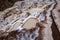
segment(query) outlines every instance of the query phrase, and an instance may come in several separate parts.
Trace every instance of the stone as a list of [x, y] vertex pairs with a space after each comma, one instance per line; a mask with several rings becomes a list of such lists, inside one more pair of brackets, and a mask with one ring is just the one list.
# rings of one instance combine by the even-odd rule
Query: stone
[[59, 4], [60, 6], [60, 2], [59, 0], [55, 8], [52, 13], [54, 20], [56, 24], [59, 31], [60, 33], [60, 23], [59, 25], [60, 21], [60, 8]]

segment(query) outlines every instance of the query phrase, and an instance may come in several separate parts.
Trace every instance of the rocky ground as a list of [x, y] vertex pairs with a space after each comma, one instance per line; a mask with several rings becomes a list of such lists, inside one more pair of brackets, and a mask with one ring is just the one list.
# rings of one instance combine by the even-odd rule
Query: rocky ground
[[60, 9], [58, 8], [60, 8], [59, 4], [60, 6], [60, 1], [58, 0], [13, 0], [15, 1], [9, 0], [1, 0], [0, 3], [1, 7], [0, 5], [0, 40], [60, 40], [60, 23], [59, 25], [60, 19], [60, 15], [59, 12], [60, 14]]

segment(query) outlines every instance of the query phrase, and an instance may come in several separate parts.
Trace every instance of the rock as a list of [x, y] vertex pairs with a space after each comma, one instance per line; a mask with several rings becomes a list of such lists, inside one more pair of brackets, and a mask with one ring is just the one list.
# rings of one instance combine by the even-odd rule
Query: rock
[[[14, 6], [8, 9], [6, 9], [5, 11], [3, 11], [4, 14], [3, 15], [5, 18], [3, 23], [5, 23], [5, 20], [7, 22], [7, 25], [4, 25], [1, 30], [3, 30], [5, 32], [11, 33], [9, 35], [7, 35], [8, 36], [7, 38], [7, 40], [10, 38], [10, 39], [13, 39], [13, 40], [16, 39], [15, 37], [17, 37], [17, 39], [20, 39], [20, 40], [28, 40], [29, 39], [29, 40], [35, 40], [36, 37], [38, 37], [39, 33], [42, 33], [40, 35], [42, 35], [42, 36], [40, 36], [42, 38], [42, 40], [53, 40], [53, 37], [52, 37], [51, 24], [52, 24], [52, 21], [50, 15], [52, 14], [50, 12], [53, 8], [54, 7], [54, 3], [52, 3], [50, 2], [50, 4], [45, 2], [45, 1], [42, 1], [41, 5], [40, 5], [40, 2], [38, 3], [38, 1], [37, 0], [35, 1], [30, 2], [30, 0], [29, 1], [26, 0], [26, 1], [23, 1], [23, 2], [21, 1], [21, 2], [17, 2], [14, 4]], [[16, 31], [20, 33], [16, 35], [16, 34], [14, 34], [15, 32], [14, 31]], [[30, 32], [30, 30], [34, 30], [35, 29], [35, 31]], [[20, 27], [22, 27], [22, 30], [20, 30]], [[39, 27], [36, 26], [36, 25], [39, 25]], [[19, 35], [21, 35], [21, 39], [20, 39], [20, 36]], [[23, 32], [22, 30], [24, 30]], [[35, 36], [34, 34], [36, 34]], [[12, 38], [10, 36], [12, 36]], [[14, 39], [13, 36], [14, 36]], [[37, 4], [35, 5], [35, 4]], [[20, 11], [22, 11], [20, 12]], [[6, 15], [6, 14], [8, 14]], [[10, 14], [12, 14], [10, 15]], [[36, 30], [36, 29], [38, 29]], [[30, 33], [32, 33], [30, 34]], [[24, 35], [26, 35], [24, 36]], [[29, 35], [29, 37], [28, 36]], [[21, 3], [22, 2], [22, 3]], [[19, 3], [20, 3], [20, 4]], [[21, 4], [22, 4], [22, 5]], [[20, 6], [21, 5], [21, 6]], [[17, 7], [16, 7], [17, 6]], [[37, 23], [38, 23], [38, 24]], [[2, 24], [3, 25], [3, 24]], [[20, 34], [21, 33], [21, 34]], [[10, 35], [11, 34], [11, 35]], [[10, 36], [9, 35], [10, 35]], [[30, 35], [31, 35], [31, 36]], [[33, 38], [32, 38], [33, 37]]]
[[60, 2], [59, 0], [55, 8], [56, 9], [54, 9], [52, 14], [55, 22], [60, 33], [60, 23], [59, 25], [60, 21], [60, 8], [59, 4], [60, 6]]
[[29, 18], [28, 21], [27, 19], [23, 25], [23, 28], [27, 30], [35, 28], [37, 23], [40, 22], [35, 18]]

